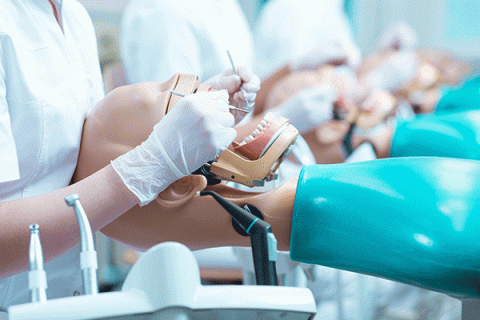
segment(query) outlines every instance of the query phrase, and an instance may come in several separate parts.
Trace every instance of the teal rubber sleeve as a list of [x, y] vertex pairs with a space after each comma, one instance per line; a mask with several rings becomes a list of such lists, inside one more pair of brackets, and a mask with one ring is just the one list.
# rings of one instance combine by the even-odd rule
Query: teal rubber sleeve
[[429, 115], [416, 117], [412, 120], [402, 121], [398, 121], [392, 141], [390, 155], [392, 157], [431, 156], [445, 157], [480, 160], [480, 111], [467, 111], [439, 116], [435, 115]]
[[359, 163], [305, 166], [300, 173], [292, 217], [290, 253], [293, 260], [311, 264], [315, 264], [373, 275], [461, 297], [480, 297], [480, 162], [471, 160], [419, 157], [385, 159]]
[[435, 109], [434, 113], [438, 115], [455, 112], [474, 110], [479, 109], [480, 105], [480, 77], [477, 75], [468, 79], [460, 86], [445, 86], [441, 88], [441, 97]]
[[466, 111], [480, 109], [480, 86], [468, 86], [457, 89], [442, 89], [442, 96], [436, 106], [434, 113], [438, 115], [455, 112]]

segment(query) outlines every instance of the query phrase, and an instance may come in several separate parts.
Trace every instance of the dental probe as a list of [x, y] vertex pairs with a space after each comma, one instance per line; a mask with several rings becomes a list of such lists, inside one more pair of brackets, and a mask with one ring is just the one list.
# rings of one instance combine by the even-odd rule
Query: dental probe
[[[260, 218], [251, 213], [248, 207], [242, 208], [235, 204], [227, 200], [218, 194], [212, 191], [201, 191], [200, 196], [210, 195], [230, 214], [233, 219], [251, 238], [252, 253], [255, 270], [256, 281], [257, 285], [277, 285], [277, 279], [276, 264], [277, 258], [277, 241], [271, 229], [271, 226]], [[246, 234], [238, 233], [242, 235]]]
[[[254, 105], [254, 103], [250, 104], [247, 100], [247, 95], [245, 89], [240, 86], [240, 90], [244, 97], [247, 105], [248, 109], [247, 113], [251, 111], [253, 109]], [[233, 60], [229, 51], [228, 49], [227, 52], [233, 71], [236, 75], [240, 77], [238, 72], [234, 65]]]
[[29, 288], [31, 292], [31, 302], [44, 302], [47, 300], [46, 295], [47, 281], [43, 263], [43, 256], [39, 232], [39, 224], [32, 224], [29, 226], [30, 232], [29, 261], [29, 269], [28, 278]]
[[80, 263], [83, 274], [83, 278], [85, 294], [97, 294], [98, 290], [97, 269], [98, 269], [97, 254], [94, 247], [94, 243], [92, 231], [86, 214], [79, 200], [79, 196], [75, 193], [67, 196], [65, 198], [66, 203], [71, 207], [73, 207], [78, 221], [80, 232], [82, 250], [80, 254]]
[[[171, 89], [170, 94], [174, 94], [178, 96], [184, 97], [188, 94], [186, 94], [178, 91], [172, 90]], [[248, 111], [234, 107], [229, 105], [229, 109], [232, 110], [240, 111], [246, 113], [250, 112]]]

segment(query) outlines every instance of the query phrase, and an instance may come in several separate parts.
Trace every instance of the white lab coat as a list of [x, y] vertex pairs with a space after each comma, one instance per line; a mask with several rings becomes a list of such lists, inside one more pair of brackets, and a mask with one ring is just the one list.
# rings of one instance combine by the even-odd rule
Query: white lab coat
[[343, 0], [321, 0], [317, 1], [303, 0], [270, 0], [263, 8], [254, 30], [254, 35], [256, 54], [256, 64], [254, 68], [262, 79], [292, 60], [302, 57], [324, 46], [328, 43], [338, 43], [345, 47], [353, 49], [352, 54], [349, 58], [352, 65], [359, 64], [359, 51], [354, 42], [352, 32], [347, 18], [343, 10]]
[[[57, 5], [62, 20], [63, 32], [53, 15], [51, 6], [47, 0], [3, 0], [2, 5], [0, 23], [0, 134], [0, 159], [4, 158], [4, 143], [8, 144], [7, 154], [11, 167], [19, 167], [19, 179], [13, 180], [8, 177], [0, 181], [0, 202], [44, 194], [68, 185], [76, 166], [83, 123], [88, 112], [104, 95], [93, 26], [86, 10], [75, 0], [58, 0]], [[45, 264], [48, 282], [47, 298], [70, 296], [76, 291], [82, 291], [79, 263], [79, 246]], [[24, 273], [0, 280], [0, 311], [5, 311], [8, 306], [28, 302], [29, 296], [27, 273]], [[28, 255], [28, 252], [18, 252], [19, 255]], [[24, 237], [29, 238], [28, 228]], [[11, 156], [13, 150], [16, 157]], [[65, 211], [69, 212], [67, 205]]]
[[248, 23], [239, 5], [236, 0], [131, 0], [124, 12], [120, 44], [121, 56], [129, 83], [135, 83], [145, 81], [166, 81], [174, 74], [178, 72], [198, 75], [201, 82], [232, 67], [226, 51], [229, 50], [237, 67], [241, 65], [252, 68], [253, 62], [253, 39]]

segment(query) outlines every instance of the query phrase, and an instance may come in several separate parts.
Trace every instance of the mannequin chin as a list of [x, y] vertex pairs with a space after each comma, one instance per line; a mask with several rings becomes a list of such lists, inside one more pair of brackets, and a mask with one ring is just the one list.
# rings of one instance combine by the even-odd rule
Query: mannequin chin
[[[219, 246], [250, 246], [250, 240], [237, 234], [231, 225], [231, 218], [218, 203], [209, 196], [201, 197], [197, 193], [207, 187], [206, 177], [199, 175], [191, 175], [176, 181], [159, 194], [156, 200], [143, 207], [136, 206], [101, 230], [108, 237], [140, 250], [145, 250], [158, 243], [165, 241], [176, 241], [195, 249]], [[111, 160], [129, 151], [146, 140], [156, 123], [162, 119], [167, 109], [172, 83], [145, 82], [117, 88], [108, 94], [92, 111], [85, 122], [78, 164], [74, 180], [81, 180], [109, 164]], [[297, 179], [293, 179], [276, 190], [266, 193], [246, 192], [220, 185], [208, 187], [239, 205], [250, 204], [255, 206], [263, 213], [265, 220], [272, 225], [272, 230], [276, 233], [279, 250], [288, 250], [291, 219]]]

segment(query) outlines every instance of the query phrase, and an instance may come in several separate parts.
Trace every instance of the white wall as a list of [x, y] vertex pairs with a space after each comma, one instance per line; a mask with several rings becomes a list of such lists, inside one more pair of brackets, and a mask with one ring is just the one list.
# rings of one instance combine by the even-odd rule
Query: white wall
[[102, 64], [113, 61], [119, 61], [119, 42], [121, 17], [128, 0], [79, 0], [79, 2], [83, 4], [89, 13], [91, 17], [96, 31], [97, 37], [100, 60]]
[[465, 58], [476, 58], [480, 56], [480, 0], [352, 0], [353, 11], [352, 18], [359, 46], [365, 52], [369, 52], [373, 49], [380, 34], [389, 24], [397, 20], [403, 20], [409, 23], [417, 32], [419, 36], [419, 47], [424, 47], [450, 50]]

